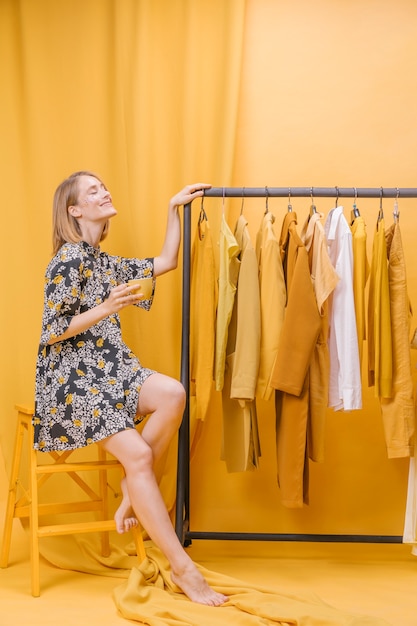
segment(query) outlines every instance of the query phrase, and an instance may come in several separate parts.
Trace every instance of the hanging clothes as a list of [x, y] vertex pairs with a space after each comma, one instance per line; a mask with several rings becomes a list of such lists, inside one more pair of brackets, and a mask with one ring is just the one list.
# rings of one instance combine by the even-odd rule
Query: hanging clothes
[[308, 253], [310, 271], [318, 308], [321, 318], [321, 327], [313, 353], [309, 371], [310, 388], [309, 393], [309, 407], [307, 439], [308, 443], [308, 455], [311, 460], [317, 462], [322, 462], [324, 458], [325, 427], [328, 399], [330, 364], [328, 345], [327, 341], [329, 328], [328, 313], [328, 299], [340, 280], [330, 260], [323, 224], [321, 222], [322, 215], [315, 211], [305, 222], [300, 235]]
[[258, 459], [261, 453], [258, 430], [255, 396], [259, 368], [260, 348], [260, 306], [258, 272], [256, 253], [250, 239], [246, 218], [241, 214], [235, 227], [234, 236], [240, 250], [239, 256], [240, 264], [238, 286], [228, 333], [224, 382], [222, 393], [223, 420], [222, 457], [229, 472], [247, 471], [258, 467]]
[[224, 376], [228, 330], [233, 308], [237, 286], [240, 264], [238, 257], [239, 251], [239, 246], [223, 214], [220, 228], [219, 243], [219, 262], [218, 303], [216, 323], [215, 360], [215, 387], [217, 391], [221, 391], [224, 383]]
[[284, 318], [286, 299], [286, 288], [279, 244], [273, 228], [274, 218], [273, 214], [268, 211], [263, 217], [256, 241], [256, 249], [259, 272], [260, 301], [261, 305], [261, 325], [260, 360], [257, 387], [257, 393], [263, 400], [269, 400], [274, 392], [270, 382], [273, 368], [277, 353], [280, 334]]
[[393, 223], [385, 234], [385, 238], [387, 247], [391, 329], [392, 335], [392, 390], [390, 398], [380, 398], [388, 458], [408, 457], [413, 455], [414, 447], [414, 424], [415, 420], [414, 397], [414, 386], [412, 376], [410, 345], [410, 328], [412, 315], [411, 306], [407, 291], [406, 269], [399, 223]]
[[363, 216], [357, 215], [351, 224], [353, 257], [353, 289], [357, 330], [359, 357], [359, 363], [362, 371], [363, 349], [363, 343], [366, 338], [366, 318], [365, 295], [365, 289], [369, 274], [370, 269], [366, 250], [367, 238], [365, 222]]
[[343, 206], [333, 208], [329, 213], [324, 225], [330, 258], [340, 280], [329, 299], [329, 342], [330, 367], [329, 390], [329, 406], [337, 410], [353, 410], [362, 408], [362, 392], [357, 331], [353, 289], [353, 259], [352, 234], [347, 221], [343, 213]]
[[297, 232], [297, 215], [293, 212], [288, 212], [283, 221], [280, 239], [280, 246], [286, 284], [287, 300], [284, 320], [281, 332], [277, 356], [270, 381], [276, 392], [277, 477], [283, 505], [290, 507], [301, 507], [308, 502], [307, 426], [309, 402], [309, 369], [313, 353], [321, 327], [321, 318], [318, 309], [311, 278], [307, 251]]
[[197, 226], [192, 250], [191, 264], [190, 307], [191, 312], [190, 325], [190, 398], [193, 403], [193, 415], [197, 420], [204, 421], [207, 414], [209, 402], [214, 380], [214, 360], [215, 338], [216, 315], [218, 292], [212, 237], [208, 220], [205, 214], [201, 214]]
[[368, 383], [370, 387], [374, 385], [375, 397], [381, 397], [390, 398], [392, 393], [392, 345], [389, 282], [387, 260], [387, 247], [386, 243], [384, 219], [380, 218], [377, 222], [373, 243], [368, 303]]

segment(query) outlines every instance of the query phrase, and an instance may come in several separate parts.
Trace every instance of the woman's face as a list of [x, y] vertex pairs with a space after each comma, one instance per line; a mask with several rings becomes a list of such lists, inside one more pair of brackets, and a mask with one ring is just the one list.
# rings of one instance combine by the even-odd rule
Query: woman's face
[[75, 206], [81, 213], [80, 217], [85, 221], [94, 222], [105, 222], [111, 217], [117, 214], [117, 212], [113, 205], [111, 195], [103, 183], [93, 176], [87, 175], [81, 175], [78, 180], [78, 200]]

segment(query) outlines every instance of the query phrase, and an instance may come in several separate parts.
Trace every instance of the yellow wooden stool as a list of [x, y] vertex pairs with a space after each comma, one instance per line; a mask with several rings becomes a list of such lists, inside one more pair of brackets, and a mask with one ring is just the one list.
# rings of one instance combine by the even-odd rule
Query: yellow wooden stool
[[[98, 452], [97, 460], [74, 462], [67, 462], [68, 458], [74, 451], [39, 453], [33, 448], [34, 435], [32, 422], [33, 408], [22, 406], [16, 406], [18, 417], [16, 437], [4, 526], [2, 549], [0, 556], [0, 568], [6, 568], [8, 564], [12, 532], [13, 518], [29, 518], [31, 571], [31, 584], [32, 596], [40, 596], [39, 551], [39, 538], [82, 533], [100, 532], [103, 557], [110, 555], [109, 531], [117, 530], [114, 519], [109, 519], [108, 508], [108, 493], [107, 471], [116, 468], [123, 468], [117, 460], [110, 460], [100, 446], [92, 445]], [[82, 490], [89, 498], [85, 500], [76, 502], [65, 502], [42, 504], [38, 501], [38, 489], [55, 473], [67, 474]], [[41, 525], [40, 516], [51, 514], [85, 513], [95, 510], [99, 519], [95, 521], [85, 521], [73, 523], [62, 523], [51, 525]], [[20, 480], [20, 469], [25, 431], [27, 435], [27, 445], [29, 463], [27, 481]], [[139, 563], [145, 559], [146, 555], [140, 528], [133, 528], [132, 532], [135, 542]], [[99, 471], [99, 483], [98, 494], [78, 473]], [[41, 456], [52, 462], [38, 463]], [[19, 488], [23, 491], [23, 495], [18, 499]]]

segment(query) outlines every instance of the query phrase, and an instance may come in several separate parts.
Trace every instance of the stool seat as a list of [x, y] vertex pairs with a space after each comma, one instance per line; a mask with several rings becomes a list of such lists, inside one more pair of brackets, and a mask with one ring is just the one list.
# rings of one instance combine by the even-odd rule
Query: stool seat
[[[110, 552], [109, 532], [116, 530], [115, 519], [109, 519], [108, 504], [108, 471], [115, 469], [123, 470], [122, 466], [116, 459], [109, 459], [106, 453], [100, 446], [93, 444], [87, 447], [97, 451], [97, 459], [84, 461], [66, 461], [76, 450], [55, 451], [38, 453], [33, 447], [34, 431], [32, 422], [33, 407], [17, 405], [17, 427], [4, 526], [2, 547], [0, 555], [0, 568], [8, 567], [13, 522], [13, 518], [29, 518], [31, 573], [31, 594], [36, 597], [40, 595], [39, 538], [84, 533], [101, 533], [101, 548], [103, 556], [108, 556]], [[53, 474], [66, 474], [89, 498], [75, 502], [39, 503], [39, 489]], [[46, 515], [61, 515], [96, 511], [98, 519], [93, 521], [65, 522], [50, 524], [42, 524], [40, 518]], [[140, 563], [147, 557], [140, 528], [131, 529]], [[20, 475], [23, 445], [25, 434], [27, 439], [28, 467], [27, 475], [23, 481]], [[79, 473], [98, 471], [99, 490], [93, 489]], [[22, 491], [23, 495], [18, 498], [18, 491]]]

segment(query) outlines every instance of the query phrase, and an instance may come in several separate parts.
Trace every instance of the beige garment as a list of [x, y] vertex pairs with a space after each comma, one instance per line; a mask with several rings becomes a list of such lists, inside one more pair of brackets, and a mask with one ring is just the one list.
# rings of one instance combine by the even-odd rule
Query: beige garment
[[267, 212], [262, 219], [262, 223], [257, 235], [257, 244], [256, 248], [259, 271], [259, 278], [261, 310], [261, 325], [260, 358], [257, 387], [257, 393], [261, 399], [267, 400], [271, 398], [273, 391], [270, 381], [273, 367], [277, 354], [280, 334], [284, 318], [286, 301], [286, 289], [278, 239], [276, 237], [273, 226], [274, 218], [273, 213]]
[[380, 398], [381, 407], [388, 458], [408, 457], [414, 454], [414, 386], [412, 372], [410, 346], [410, 325], [412, 314], [411, 306], [407, 290], [407, 282], [405, 261], [399, 224], [395, 223], [385, 233], [387, 246], [391, 328], [392, 338], [392, 390], [390, 398]]
[[255, 250], [251, 242], [246, 219], [242, 214], [237, 221], [234, 234], [240, 249], [240, 266], [237, 295], [229, 332], [227, 351], [228, 355], [235, 352], [230, 394], [231, 398], [246, 400], [254, 400], [259, 369], [260, 347], [260, 305], [258, 269]]
[[228, 332], [228, 338], [226, 352], [226, 369], [222, 396], [223, 402], [223, 427], [222, 456], [229, 472], [250, 470], [257, 467], [260, 448], [257, 422], [255, 398], [260, 356], [260, 306], [258, 272], [256, 254], [250, 239], [246, 218], [242, 214], [236, 224], [234, 235], [240, 249], [240, 266], [237, 292]]
[[309, 394], [308, 433], [308, 456], [312, 461], [319, 462], [324, 461], [325, 429], [328, 399], [330, 368], [328, 345], [328, 298], [339, 282], [339, 278], [329, 256], [324, 228], [321, 222], [322, 215], [316, 211], [306, 221], [301, 232], [300, 236], [307, 249], [311, 276], [319, 312], [321, 316], [321, 327], [313, 353], [309, 371]]
[[230, 392], [235, 354], [227, 355], [224, 377], [224, 385], [222, 393], [222, 411], [223, 415], [221, 459], [225, 461], [228, 473], [255, 470], [258, 466], [261, 452], [258, 428], [256, 405], [256, 401], [238, 400], [230, 397]]

